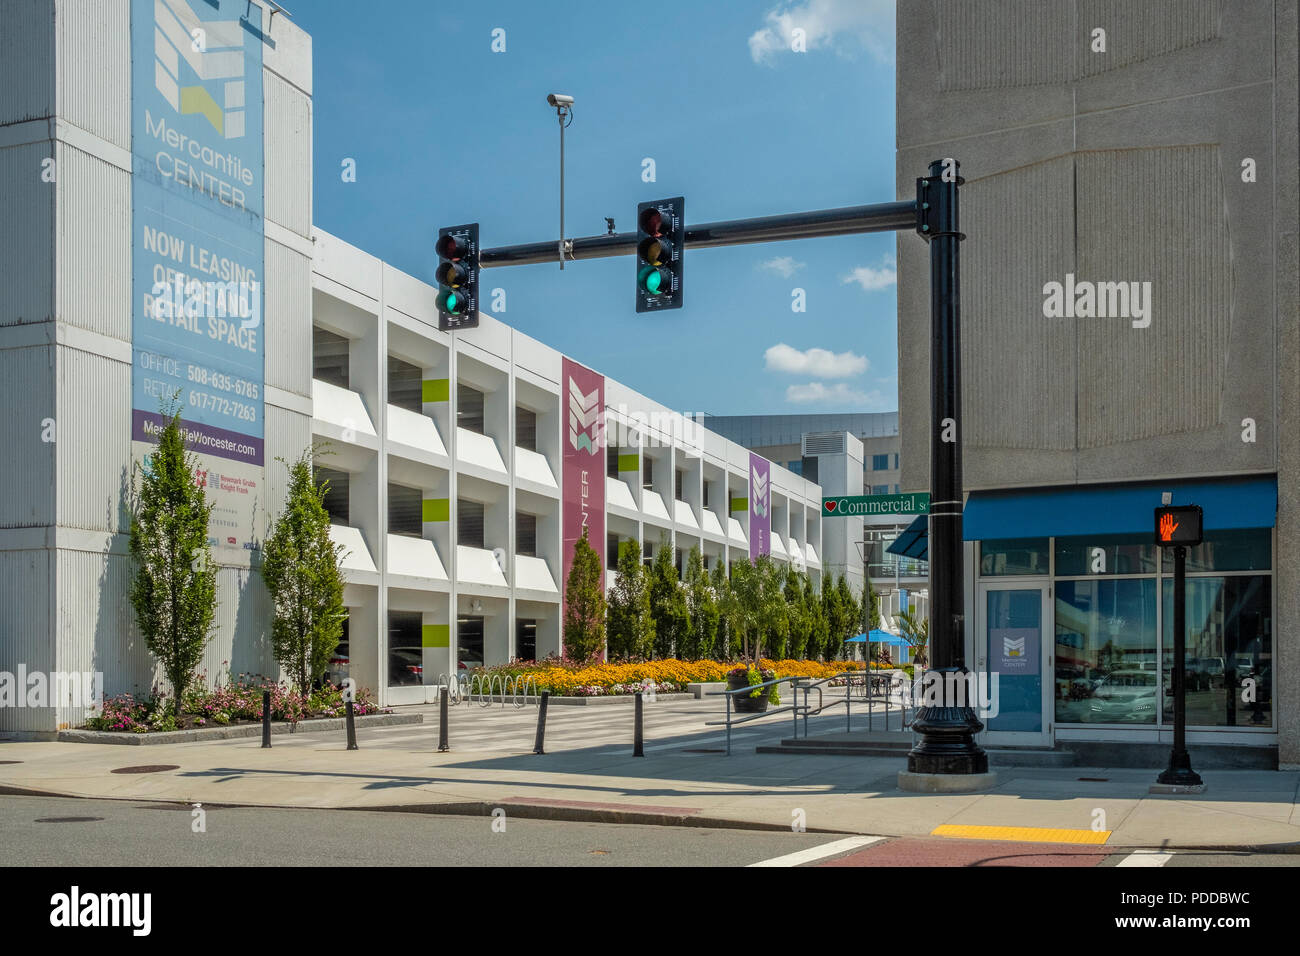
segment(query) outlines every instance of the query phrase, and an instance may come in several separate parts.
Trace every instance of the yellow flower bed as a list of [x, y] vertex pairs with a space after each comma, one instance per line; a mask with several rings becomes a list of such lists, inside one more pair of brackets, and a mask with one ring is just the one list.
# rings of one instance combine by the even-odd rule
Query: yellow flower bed
[[[690, 661], [666, 659], [637, 663], [601, 663], [574, 669], [544, 665], [528, 671], [528, 677], [534, 680], [539, 690], [545, 689], [557, 696], [591, 696], [596, 687], [603, 693], [621, 693], [629, 685], [651, 681], [658, 685], [671, 684], [676, 689], [684, 689], [687, 683], [725, 681], [727, 672], [742, 664], [703, 660]], [[774, 661], [763, 658], [760, 666], [774, 671], [777, 677], [802, 676], [816, 678], [829, 677], [847, 670], [861, 670], [863, 662], [849, 661], [822, 662], [791, 660]]]

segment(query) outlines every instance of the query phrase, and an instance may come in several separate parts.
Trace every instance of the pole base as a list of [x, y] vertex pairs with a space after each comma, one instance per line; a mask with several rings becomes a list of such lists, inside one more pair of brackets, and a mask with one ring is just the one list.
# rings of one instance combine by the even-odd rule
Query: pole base
[[972, 737], [984, 727], [971, 707], [921, 707], [911, 725], [913, 730], [923, 735], [921, 742], [908, 753], [908, 772], [915, 774], [988, 774], [988, 756]]
[[1202, 778], [1191, 769], [1189, 752], [1185, 750], [1171, 752], [1170, 761], [1167, 769], [1158, 776], [1157, 783], [1163, 785], [1181, 787], [1198, 787], [1203, 785]]

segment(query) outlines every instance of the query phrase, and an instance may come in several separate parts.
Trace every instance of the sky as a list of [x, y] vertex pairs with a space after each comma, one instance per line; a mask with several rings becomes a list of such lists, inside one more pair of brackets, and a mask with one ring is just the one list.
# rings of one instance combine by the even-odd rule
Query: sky
[[[478, 221], [483, 248], [559, 239], [559, 130], [548, 92], [574, 96], [573, 123], [566, 131], [566, 231], [570, 238], [603, 234], [608, 215], [619, 232], [635, 230], [636, 203], [683, 195], [688, 225], [895, 200], [894, 0], [702, 0], [525, 2], [521, 0], [296, 0], [289, 11], [313, 41], [314, 224], [432, 285], [438, 226]], [[684, 307], [650, 315], [635, 313], [635, 259], [631, 256], [483, 270], [480, 309], [490, 312], [495, 288], [506, 291], [499, 320], [680, 412], [724, 415], [892, 411], [897, 408], [896, 235], [886, 233], [684, 251]], [[806, 311], [793, 311], [798, 289]]]

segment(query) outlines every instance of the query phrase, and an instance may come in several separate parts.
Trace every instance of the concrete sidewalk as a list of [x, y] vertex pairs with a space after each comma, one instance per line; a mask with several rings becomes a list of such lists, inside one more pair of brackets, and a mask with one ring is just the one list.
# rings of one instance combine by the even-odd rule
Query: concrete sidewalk
[[[262, 750], [258, 739], [160, 745], [142, 749], [59, 742], [0, 743], [0, 791], [219, 805], [388, 809], [436, 813], [487, 814], [498, 806], [517, 817], [770, 829], [788, 829], [800, 816], [809, 831], [898, 836], [929, 836], [939, 825], [1020, 827], [1083, 831], [1111, 830], [1107, 846], [1182, 848], [1300, 846], [1299, 772], [1203, 770], [1207, 791], [1197, 796], [1158, 796], [1147, 793], [1159, 769], [1003, 768], [996, 790], [983, 794], [927, 795], [898, 791], [896, 773], [906, 765], [903, 758], [757, 754], [739, 746], [731, 758], [715, 752], [659, 751], [635, 759], [628, 748], [597, 747], [544, 754], [458, 751], [436, 753], [436, 725], [425, 738], [386, 748], [378, 746], [347, 752], [340, 734], [302, 735], [296, 746]], [[149, 764], [177, 767], [149, 773], [112, 773], [118, 769]]]

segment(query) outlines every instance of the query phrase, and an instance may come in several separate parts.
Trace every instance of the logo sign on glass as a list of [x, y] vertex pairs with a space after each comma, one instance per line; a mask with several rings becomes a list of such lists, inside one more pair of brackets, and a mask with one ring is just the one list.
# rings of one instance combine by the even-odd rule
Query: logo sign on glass
[[1202, 543], [1202, 531], [1203, 513], [1200, 505], [1157, 507], [1154, 512], [1155, 522], [1155, 543], [1162, 547], [1185, 546], [1194, 546]]

